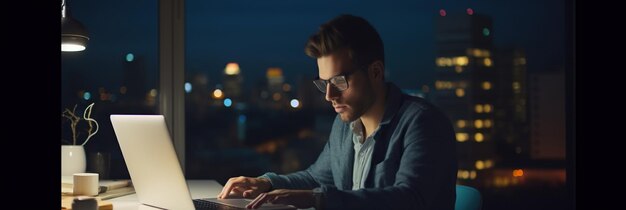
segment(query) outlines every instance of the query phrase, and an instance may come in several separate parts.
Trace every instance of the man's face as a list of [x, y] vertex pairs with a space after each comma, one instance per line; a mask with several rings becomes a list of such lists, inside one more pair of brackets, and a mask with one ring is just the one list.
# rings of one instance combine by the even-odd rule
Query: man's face
[[353, 64], [352, 60], [349, 56], [348, 50], [341, 50], [326, 56], [323, 56], [317, 59], [319, 71], [319, 78], [323, 80], [328, 80], [333, 77], [340, 75], [348, 75], [345, 77], [348, 84], [348, 88], [342, 91], [337, 90], [331, 83], [326, 86], [325, 99], [331, 103], [335, 111], [339, 114], [342, 121], [347, 122], [352, 122], [360, 117], [370, 108], [374, 101], [374, 94], [366, 69], [361, 69]]

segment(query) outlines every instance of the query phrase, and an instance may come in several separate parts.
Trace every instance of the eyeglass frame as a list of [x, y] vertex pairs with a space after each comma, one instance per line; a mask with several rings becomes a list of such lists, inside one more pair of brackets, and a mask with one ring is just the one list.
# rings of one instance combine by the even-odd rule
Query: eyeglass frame
[[[326, 94], [326, 87], [330, 84], [331, 84], [333, 88], [339, 92], [345, 91], [349, 88], [349, 84], [348, 79], [347, 77], [360, 70], [363, 70], [363, 67], [367, 67], [370, 65], [364, 65], [359, 68], [359, 69], [349, 72], [340, 74], [332, 77], [327, 80], [320, 79], [317, 75], [313, 80], [314, 85], [315, 85], [320, 92]], [[332, 82], [337, 80], [341, 81], [341, 80], [345, 81], [345, 88], [341, 89], [337, 86], [336, 82]]]

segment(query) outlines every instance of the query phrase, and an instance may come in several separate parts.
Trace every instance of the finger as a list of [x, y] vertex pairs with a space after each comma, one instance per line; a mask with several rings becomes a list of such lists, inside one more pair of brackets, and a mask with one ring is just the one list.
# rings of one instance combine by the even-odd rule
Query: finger
[[269, 202], [273, 204], [292, 204], [294, 200], [290, 200], [288, 194], [280, 194], [273, 196], [273, 197]]
[[230, 181], [228, 181], [223, 187], [221, 191], [220, 192], [217, 197], [220, 198], [222, 198], [224, 193], [227, 188], [227, 187], [231, 185]]
[[218, 195], [217, 197], [220, 198], [222, 198], [222, 194], [223, 195], [226, 188], [231, 185], [232, 178], [230, 178], [224, 185], [222, 189]]
[[259, 207], [264, 203], [265, 203], [268, 196], [267, 197], [267, 193], [262, 193], [258, 196], [252, 201], [247, 205], [246, 204], [246, 208], [251, 209], [255, 209]]
[[251, 194], [252, 194], [252, 190], [247, 190], [243, 192], [242, 195], [244, 198], [248, 198], [252, 197]]
[[222, 190], [219, 195], [218, 198], [224, 198], [228, 197], [229, 194], [233, 187], [237, 185], [237, 182], [235, 178], [230, 178], [227, 182], [222, 189]]
[[241, 186], [237, 186], [233, 188], [229, 194], [229, 197], [232, 198], [239, 198], [243, 197], [243, 192], [244, 192], [249, 188], [239, 187]]
[[254, 199], [247, 205], [246, 204], [246, 208], [250, 209], [254, 207], [254, 206], [258, 201], [263, 199], [266, 195], [266, 193], [262, 193]]
[[256, 192], [257, 189], [250, 189], [243, 191], [242, 196], [245, 198], [253, 198], [257, 196], [258, 196], [259, 192]]
[[241, 187], [245, 187], [249, 185], [247, 179], [246, 179], [243, 177], [239, 177], [237, 178], [233, 178], [229, 179], [228, 183], [225, 185], [220, 195], [221, 195], [220, 198], [227, 198], [231, 197], [231, 192], [234, 188]]
[[278, 195], [276, 196], [275, 196], [271, 199], [269, 201], [270, 203], [275, 204], [284, 204], [286, 196], [282, 195]]

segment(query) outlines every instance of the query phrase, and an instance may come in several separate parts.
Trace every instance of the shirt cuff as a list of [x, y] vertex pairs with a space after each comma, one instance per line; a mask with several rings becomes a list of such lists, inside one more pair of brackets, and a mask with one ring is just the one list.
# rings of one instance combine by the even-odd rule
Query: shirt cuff
[[271, 172], [269, 172], [257, 177], [258, 178], [264, 178], [268, 179], [271, 185], [269, 191], [276, 189], [284, 188], [285, 187], [281, 187], [279, 183], [280, 183], [279, 179], [280, 179], [279, 175], [275, 173]]

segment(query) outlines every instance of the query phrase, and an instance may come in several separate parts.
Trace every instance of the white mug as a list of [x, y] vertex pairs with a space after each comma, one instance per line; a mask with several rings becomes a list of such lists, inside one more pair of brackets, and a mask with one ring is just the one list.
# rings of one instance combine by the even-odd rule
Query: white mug
[[97, 196], [99, 191], [99, 177], [97, 173], [76, 173], [74, 174], [73, 175], [73, 195], [74, 195]]

